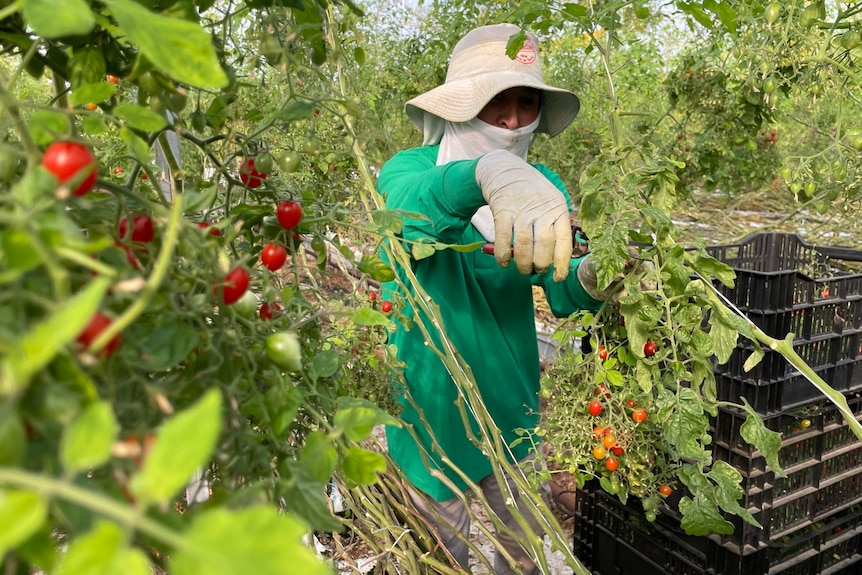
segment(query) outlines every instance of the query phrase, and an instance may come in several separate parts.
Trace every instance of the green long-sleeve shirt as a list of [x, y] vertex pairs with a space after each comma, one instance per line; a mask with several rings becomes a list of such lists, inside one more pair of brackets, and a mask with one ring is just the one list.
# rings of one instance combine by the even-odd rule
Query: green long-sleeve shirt
[[[517, 436], [516, 429], [532, 429], [538, 424], [540, 363], [531, 285], [543, 287], [551, 310], [559, 318], [581, 309], [598, 309], [600, 303], [585, 293], [574, 273], [581, 260], [573, 258], [568, 279], [554, 283], [552, 271], [528, 276], [519, 273], [513, 263], [507, 269], [498, 265], [494, 257], [479, 250], [465, 252], [447, 249], [411, 263], [418, 281], [439, 307], [446, 333], [471, 369], [484, 402], [505, 443], [510, 444]], [[404, 373], [409, 392], [422, 414], [406, 401], [402, 416], [419, 438], [421, 449], [406, 428], [386, 427], [389, 453], [409, 480], [418, 488], [441, 502], [454, 496], [451, 490], [431, 474], [421, 453], [427, 452], [430, 465], [439, 469], [460, 488], [467, 487], [460, 477], [440, 461], [440, 449], [471, 481], [478, 481], [492, 472], [490, 461], [469, 439], [457, 404], [459, 392], [441, 360], [428, 345], [420, 328], [400, 326], [390, 338], [406, 367]], [[467, 244], [485, 241], [469, 219], [485, 202], [475, 179], [476, 160], [456, 161], [437, 167], [438, 145], [401, 151], [382, 166], [377, 185], [388, 209], [422, 213], [427, 219], [404, 219], [402, 238], [413, 241], [428, 238], [449, 244]], [[559, 176], [544, 165], [533, 165], [558, 188], [569, 197]], [[524, 441], [511, 449], [515, 459], [526, 457], [531, 445]], [[383, 285], [384, 297], [392, 298], [391, 291], [399, 289], [394, 281]], [[425, 418], [440, 448], [435, 449], [421, 418]], [[469, 421], [474, 433], [479, 429], [467, 408]], [[430, 329], [435, 347], [440, 343], [434, 329]], [[410, 317], [412, 309], [403, 310]]]

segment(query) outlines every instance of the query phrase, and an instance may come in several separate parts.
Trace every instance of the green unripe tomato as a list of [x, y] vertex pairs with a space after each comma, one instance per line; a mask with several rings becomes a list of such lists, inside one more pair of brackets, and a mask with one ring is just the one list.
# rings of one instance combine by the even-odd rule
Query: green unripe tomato
[[260, 173], [267, 174], [271, 173], [273, 168], [274, 160], [271, 154], [267, 152], [259, 153], [255, 158], [255, 162], [254, 166], [256, 171]]
[[248, 319], [254, 318], [257, 314], [259, 302], [258, 296], [250, 290], [246, 290], [242, 296], [231, 307], [242, 317]]
[[788, 167], [782, 167], [779, 172], [779, 174], [782, 179], [786, 181], [790, 181], [792, 174], [791, 169]]
[[296, 334], [292, 332], [279, 332], [268, 337], [266, 341], [266, 349], [267, 355], [272, 362], [281, 367], [289, 371], [299, 371], [302, 367], [302, 360], [301, 345]]
[[777, 84], [774, 78], [770, 77], [765, 80], [763, 85], [763, 89], [765, 93], [770, 94], [774, 92], [777, 87]]
[[779, 15], [780, 11], [780, 4], [777, 2], [771, 2], [766, 8], [764, 14], [766, 20], [768, 24], [774, 23], [777, 19]]
[[842, 35], [840, 39], [840, 43], [843, 48], [847, 50], [851, 50], [862, 44], [862, 35], [859, 31], [851, 30]]
[[817, 186], [815, 182], [807, 182], [804, 186], [804, 192], [806, 196], [811, 197], [813, 196], [816, 191]]
[[293, 173], [297, 171], [301, 163], [301, 156], [295, 150], [287, 150], [279, 157], [279, 165], [284, 173]]

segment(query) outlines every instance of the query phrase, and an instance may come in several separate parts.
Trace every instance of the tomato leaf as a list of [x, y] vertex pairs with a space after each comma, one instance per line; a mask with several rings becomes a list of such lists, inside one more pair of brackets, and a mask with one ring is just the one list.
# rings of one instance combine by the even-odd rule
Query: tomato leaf
[[364, 307], [357, 310], [354, 314], [352, 320], [356, 325], [365, 326], [374, 326], [378, 325], [387, 326], [391, 326], [393, 322], [383, 313], [368, 307]]
[[329, 510], [325, 495], [326, 482], [315, 481], [307, 470], [296, 461], [285, 461], [281, 467], [284, 475], [279, 485], [281, 497], [285, 502], [288, 511], [305, 520], [312, 529], [323, 531], [341, 531], [341, 524], [332, 515]]
[[777, 476], [782, 477], [787, 476], [780, 464], [778, 455], [781, 448], [781, 434], [767, 428], [762, 420], [743, 397], [743, 407], [748, 413], [746, 420], [740, 427], [740, 434], [745, 441], [759, 450], [763, 455], [767, 463]]
[[42, 264], [42, 260], [38, 252], [33, 246], [33, 242], [29, 236], [24, 230], [12, 227], [8, 227], [0, 236], [0, 247], [2, 250], [6, 265], [10, 268], [19, 272], [23, 272], [34, 268]]
[[35, 33], [46, 38], [59, 38], [64, 36], [83, 35], [88, 33], [95, 24], [95, 19], [86, 0], [23, 0], [23, 13], [28, 25], [32, 28]]
[[733, 534], [733, 525], [724, 519], [713, 502], [701, 494], [692, 499], [684, 496], [679, 503], [679, 508], [682, 514], [681, 526], [688, 535], [706, 536], [711, 533], [726, 534]]
[[374, 452], [354, 446], [351, 446], [348, 450], [342, 465], [346, 477], [358, 484], [363, 485], [370, 485], [376, 483], [378, 474], [384, 472], [386, 468], [386, 463], [384, 457], [379, 453]]
[[100, 520], [92, 530], [85, 534], [72, 540], [67, 552], [61, 556], [60, 563], [56, 571], [57, 575], [99, 575], [110, 572], [109, 569], [121, 547], [121, 542], [123, 535], [120, 527], [115, 524]]
[[161, 130], [169, 125], [165, 117], [147, 108], [133, 104], [120, 104], [113, 109], [113, 114], [124, 120], [131, 128], [147, 132], [153, 132]]
[[162, 426], [140, 472], [130, 480], [130, 490], [142, 502], [153, 502], [167, 500], [178, 492], [197, 469], [205, 464], [214, 448], [221, 428], [221, 392], [217, 389], [211, 389], [198, 402], [169, 420]]
[[28, 128], [32, 138], [37, 145], [46, 145], [52, 142], [56, 139], [56, 134], [66, 133], [69, 125], [69, 119], [65, 114], [44, 110], [38, 110], [33, 113], [28, 122]]
[[257, 575], [280, 575], [287, 572], [311, 575], [325, 575], [329, 572], [324, 563], [316, 557], [313, 549], [303, 543], [302, 538], [308, 531], [308, 527], [296, 518], [289, 515], [280, 515], [277, 509], [269, 506], [256, 506], [234, 511], [224, 508], [212, 509], [196, 516], [171, 562], [171, 572], [175, 575], [234, 575], [238, 573], [253, 573]]
[[99, 82], [84, 85], [75, 89], [69, 97], [69, 101], [74, 105], [83, 105], [92, 102], [97, 103], [107, 101], [118, 91], [115, 85], [105, 82]]
[[157, 327], [139, 339], [139, 348], [141, 352], [142, 366], [146, 369], [154, 371], [163, 371], [175, 366], [181, 361], [188, 357], [193, 350], [198, 346], [200, 339], [198, 332], [190, 326], [182, 324], [172, 324]]
[[221, 88], [228, 85], [228, 77], [220, 65], [209, 34], [202, 29], [197, 23], [155, 14], [131, 0], [108, 0], [107, 2], [123, 33], [128, 39], [139, 47], [142, 54], [159, 69], [179, 81], [198, 87]]
[[364, 254], [356, 267], [360, 272], [368, 274], [372, 278], [378, 281], [383, 282], [391, 281], [396, 277], [391, 267], [375, 254]]
[[314, 431], [307, 436], [306, 440], [299, 459], [300, 463], [313, 478], [321, 482], [328, 482], [336, 468], [338, 461], [338, 454], [336, 449], [327, 433], [320, 431]]
[[274, 114], [273, 119], [279, 121], [287, 123], [310, 117], [314, 114], [315, 104], [311, 102], [293, 100]]
[[137, 158], [142, 163], [146, 164], [150, 161], [149, 146], [145, 140], [140, 137], [127, 127], [123, 126], [120, 130], [120, 137], [132, 150]]
[[69, 342], [73, 341], [84, 328], [97, 309], [110, 284], [110, 279], [100, 276], [95, 278], [79, 293], [60, 305], [48, 318], [38, 323], [14, 342], [11, 348], [0, 364], [0, 395], [19, 391], [27, 386], [31, 377], [47, 365]]
[[315, 383], [320, 377], [330, 377], [335, 374], [340, 366], [338, 351], [332, 349], [322, 351], [314, 356], [309, 366], [309, 375]]
[[110, 458], [112, 445], [116, 438], [119, 428], [110, 403], [101, 401], [90, 404], [81, 413], [65, 430], [62, 439], [60, 453], [60, 458], [67, 470], [77, 472], [101, 465]]
[[0, 523], [3, 527], [0, 531], [0, 557], [4, 557], [7, 551], [11, 550], [24, 542], [40, 528], [46, 519], [48, 510], [47, 503], [41, 495], [30, 491], [8, 490], [0, 490]]

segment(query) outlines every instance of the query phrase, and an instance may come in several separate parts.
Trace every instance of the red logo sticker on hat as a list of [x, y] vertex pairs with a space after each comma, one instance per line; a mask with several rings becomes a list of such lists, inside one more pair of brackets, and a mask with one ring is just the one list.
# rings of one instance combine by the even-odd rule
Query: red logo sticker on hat
[[517, 54], [516, 59], [519, 63], [526, 64], [532, 64], [536, 60], [537, 54], [531, 38], [528, 37], [525, 41], [524, 44]]

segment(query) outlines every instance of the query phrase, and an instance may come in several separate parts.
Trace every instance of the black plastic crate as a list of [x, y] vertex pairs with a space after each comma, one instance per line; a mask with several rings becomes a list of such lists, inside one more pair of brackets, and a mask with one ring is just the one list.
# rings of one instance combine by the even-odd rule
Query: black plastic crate
[[[742, 313], [768, 335], [782, 339], [790, 333], [794, 334], [793, 349], [832, 387], [843, 392], [862, 388], [862, 273], [850, 269], [846, 261], [862, 262], [862, 251], [811, 246], [795, 234], [762, 233], [750, 236], [738, 244], [708, 247], [706, 252], [733, 267], [737, 276], [733, 289], [716, 282], [716, 288]], [[766, 349], [763, 359], [748, 372], [743, 367], [753, 348], [752, 343], [742, 338], [726, 363], [715, 366], [719, 399], [737, 403], [742, 396], [761, 414], [781, 412], [818, 399], [823, 395], [777, 352]]]
[[578, 509], [575, 515], [574, 553], [594, 575], [738, 575], [764, 574], [777, 575], [836, 575], [862, 572], [862, 504], [847, 505], [806, 524], [791, 534], [782, 536], [744, 552], [734, 546], [723, 543], [718, 536], [691, 537], [683, 533], [673, 515], [663, 513], [652, 523], [647, 522], [637, 499], [631, 497], [625, 505], [592, 482], [577, 491]]

